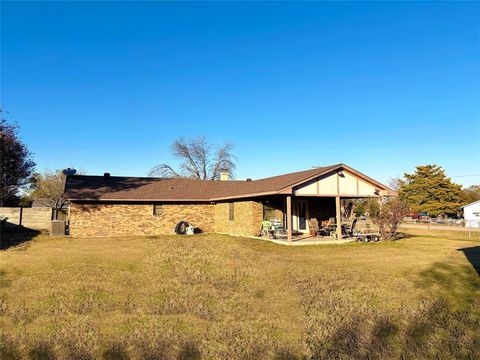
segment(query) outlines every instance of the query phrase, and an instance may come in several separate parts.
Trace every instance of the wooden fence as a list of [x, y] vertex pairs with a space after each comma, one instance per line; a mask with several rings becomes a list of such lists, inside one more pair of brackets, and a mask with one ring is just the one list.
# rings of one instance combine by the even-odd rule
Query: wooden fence
[[0, 217], [7, 217], [6, 224], [8, 226], [22, 226], [25, 228], [37, 230], [47, 230], [50, 228], [50, 224], [52, 217], [52, 210], [49, 208], [32, 208], [10, 207], [0, 207]]

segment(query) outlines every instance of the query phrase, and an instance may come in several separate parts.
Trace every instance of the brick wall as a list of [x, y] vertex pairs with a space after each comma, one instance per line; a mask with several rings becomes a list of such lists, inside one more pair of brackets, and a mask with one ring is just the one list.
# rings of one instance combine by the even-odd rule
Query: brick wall
[[153, 235], [172, 234], [175, 226], [179, 221], [184, 220], [199, 228], [204, 232], [213, 232], [215, 228], [214, 223], [214, 205], [208, 204], [163, 204], [161, 215], [153, 215], [153, 204], [84, 204], [72, 203], [70, 206], [70, 212], [69, 216], [70, 224], [70, 235], [75, 236], [147, 235]]
[[[245, 201], [234, 201], [234, 219], [229, 221], [229, 202], [221, 202], [214, 204], [164, 204], [162, 208], [162, 215], [153, 215], [153, 204], [70, 204], [70, 235], [75, 236], [143, 235], [151, 235], [172, 234], [174, 226], [181, 220], [188, 221], [205, 232], [229, 233], [235, 235], [255, 236], [259, 234], [263, 218], [263, 207], [262, 202], [247, 200]], [[309, 199], [309, 218], [317, 218], [319, 222], [335, 216], [335, 201], [332, 197], [327, 199]], [[275, 199], [269, 199], [269, 205], [276, 209], [276, 218], [283, 220], [283, 200]]]
[[222, 233], [228, 233], [234, 235], [256, 236], [259, 234], [262, 222], [263, 212], [263, 207], [261, 203], [254, 201], [234, 201], [234, 219], [229, 221], [229, 203], [225, 202], [217, 203], [215, 206], [215, 232]]

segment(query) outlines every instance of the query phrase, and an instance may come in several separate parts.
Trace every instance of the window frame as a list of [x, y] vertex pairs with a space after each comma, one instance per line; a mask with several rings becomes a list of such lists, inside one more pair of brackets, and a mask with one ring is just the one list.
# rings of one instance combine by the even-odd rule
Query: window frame
[[235, 220], [235, 216], [234, 215], [235, 209], [234, 202], [229, 202], [228, 213], [228, 215], [229, 221], [233, 221]]
[[153, 216], [162, 216], [164, 212], [164, 204], [160, 203], [156, 204], [153, 204]]

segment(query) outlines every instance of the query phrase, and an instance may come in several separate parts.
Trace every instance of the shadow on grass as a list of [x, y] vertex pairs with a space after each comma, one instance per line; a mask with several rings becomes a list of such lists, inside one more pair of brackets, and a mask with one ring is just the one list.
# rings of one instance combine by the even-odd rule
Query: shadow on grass
[[435, 262], [431, 267], [425, 270], [420, 273], [420, 278], [416, 285], [425, 288], [429, 288], [433, 286], [438, 286], [443, 289], [452, 290], [452, 287], [462, 286], [472, 280], [471, 274], [466, 266], [455, 266], [441, 262]]
[[[450, 299], [458, 304], [468, 305], [471, 300], [477, 298], [480, 291], [480, 280], [478, 275], [479, 247], [476, 247], [471, 250], [466, 250], [466, 255], [474, 269], [468, 265], [453, 265], [437, 262], [432, 265], [429, 269], [425, 270], [420, 273], [421, 278], [417, 282], [417, 287], [425, 289], [437, 289], [438, 294]], [[465, 248], [460, 250], [465, 252]]]
[[21, 358], [21, 353], [19, 349], [19, 344], [12, 339], [4, 335], [0, 335], [0, 359], [5, 360], [20, 360]]
[[130, 359], [130, 357], [126, 348], [123, 344], [118, 342], [114, 342], [109, 345], [104, 351], [102, 355], [102, 359], [105, 360], [126, 360]]
[[417, 237], [416, 235], [404, 232], [398, 232], [397, 236], [396, 236], [395, 240], [400, 240], [413, 238]]
[[193, 342], [188, 342], [183, 345], [183, 346], [178, 355], [178, 359], [181, 360], [194, 360], [201, 359], [201, 353], [197, 345]]
[[28, 353], [30, 359], [41, 360], [54, 360], [57, 358], [52, 344], [48, 342], [42, 341], [37, 343], [32, 347]]
[[[391, 310], [359, 307], [355, 312], [347, 308], [345, 313], [339, 318], [337, 313], [332, 316], [341, 320], [338, 324], [334, 322], [318, 321], [316, 316], [310, 317], [307, 307], [306, 322], [310, 323], [306, 340], [311, 359], [441, 359], [475, 359], [480, 345], [480, 333], [477, 328], [480, 321], [480, 281], [478, 277], [479, 247], [459, 250], [466, 251], [475, 271], [468, 265], [454, 265], [443, 263], [435, 263], [428, 269], [420, 273], [420, 277], [417, 281], [417, 286], [428, 291], [421, 301], [402, 307], [400, 313]], [[315, 299], [307, 299], [308, 306], [316, 306]]]
[[373, 322], [373, 326], [368, 326], [369, 319], [360, 316], [353, 317], [340, 326], [333, 334], [324, 339], [310, 340], [309, 347], [312, 355], [308, 358], [315, 359], [435, 359], [443, 358], [448, 359], [474, 359], [480, 344], [480, 336], [476, 330], [478, 319], [472, 313], [473, 308], [464, 310], [454, 310], [450, 304], [443, 297], [436, 300], [426, 300], [413, 314], [409, 321], [401, 322], [392, 315], [383, 314]]
[[275, 352], [273, 359], [276, 360], [295, 360], [304, 359], [304, 357], [299, 357], [301, 356], [297, 355], [289, 349], [277, 349]]
[[479, 277], [480, 277], [480, 246], [476, 246], [474, 247], [464, 248], [458, 249], [458, 251], [462, 251], [467, 259], [471, 264]]
[[22, 244], [26, 244], [41, 233], [40, 231], [23, 227], [18, 228], [6, 228], [0, 229], [0, 250], [5, 250]]

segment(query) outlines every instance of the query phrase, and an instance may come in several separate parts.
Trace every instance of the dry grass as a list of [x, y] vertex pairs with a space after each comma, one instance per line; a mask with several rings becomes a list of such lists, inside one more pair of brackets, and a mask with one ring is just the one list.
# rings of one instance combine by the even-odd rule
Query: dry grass
[[0, 252], [0, 358], [63, 359], [222, 359], [379, 358], [473, 358], [480, 347], [480, 278], [474, 267], [480, 265], [480, 238], [468, 240], [468, 234], [411, 230], [410, 235], [396, 242], [303, 247], [286, 247], [256, 240], [217, 235], [70, 239], [36, 236], [32, 241]]

